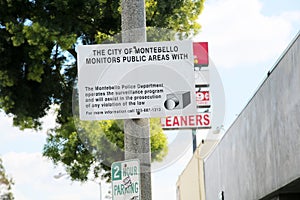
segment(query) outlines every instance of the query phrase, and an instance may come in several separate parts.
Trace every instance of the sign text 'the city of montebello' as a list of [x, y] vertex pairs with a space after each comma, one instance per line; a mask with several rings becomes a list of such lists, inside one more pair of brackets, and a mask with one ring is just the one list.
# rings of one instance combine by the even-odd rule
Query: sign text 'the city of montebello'
[[180, 60], [188, 59], [188, 53], [178, 53], [178, 46], [146, 47], [138, 47], [134, 46], [130, 48], [120, 49], [98, 49], [92, 50], [93, 57], [86, 58], [86, 64], [101, 64], [108, 63], [106, 64], [115, 63], [132, 63], [157, 61], [161, 61]]

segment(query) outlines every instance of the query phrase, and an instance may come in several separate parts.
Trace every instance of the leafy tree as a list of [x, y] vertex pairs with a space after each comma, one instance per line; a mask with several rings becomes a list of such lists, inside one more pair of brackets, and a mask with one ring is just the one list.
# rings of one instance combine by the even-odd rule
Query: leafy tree
[[[72, 178], [85, 181], [84, 175], [88, 173], [89, 167], [96, 163], [96, 158], [86, 147], [85, 141], [81, 140], [72, 117], [72, 96], [76, 81], [77, 70], [76, 65], [76, 47], [79, 42], [83, 44], [94, 44], [113, 39], [116, 34], [121, 33], [120, 1], [112, 0], [17, 0], [0, 0], [0, 108], [13, 117], [13, 123], [21, 129], [38, 129], [42, 126], [40, 119], [45, 116], [51, 105], [58, 105], [57, 117], [56, 121], [59, 125], [49, 136], [45, 149], [45, 155], [51, 158], [56, 162], [63, 162], [69, 170]], [[174, 30], [177, 38], [187, 38], [199, 32], [200, 26], [196, 20], [202, 9], [204, 0], [146, 0], [147, 28], [151, 30], [156, 27]], [[61, 154], [62, 148], [68, 156]], [[155, 38], [155, 32], [152, 31], [152, 38]], [[152, 138], [152, 142], [157, 141]], [[157, 151], [155, 154], [160, 155]]]
[[[124, 160], [124, 137], [123, 120], [104, 120], [102, 121], [77, 121], [78, 127], [76, 130], [71, 122], [55, 129], [55, 134], [50, 134], [47, 140], [45, 147], [44, 155], [52, 159], [57, 164], [62, 162], [66, 167], [67, 171], [72, 179], [84, 181], [87, 180], [91, 170], [93, 173], [93, 178], [95, 178], [102, 174], [102, 178], [106, 178], [110, 179], [110, 167], [113, 162], [121, 160]], [[159, 123], [160, 119], [154, 118], [150, 120], [150, 133], [152, 160], [160, 161], [167, 153], [167, 139], [161, 128]], [[103, 168], [105, 172], [102, 171]]]
[[13, 183], [12, 179], [7, 177], [4, 167], [2, 163], [2, 159], [0, 157], [0, 199], [3, 200], [12, 200], [14, 199], [13, 195], [11, 191], [11, 186], [12, 188]]

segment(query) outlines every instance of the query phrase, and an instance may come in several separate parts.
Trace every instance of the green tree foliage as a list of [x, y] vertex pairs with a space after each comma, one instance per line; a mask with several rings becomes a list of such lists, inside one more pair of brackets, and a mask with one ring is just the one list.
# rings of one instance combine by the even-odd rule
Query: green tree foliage
[[[50, 135], [47, 140], [45, 147], [44, 155], [52, 159], [56, 163], [63, 163], [66, 167], [67, 171], [72, 179], [83, 181], [87, 180], [90, 172], [93, 172], [93, 178], [95, 178], [102, 174], [102, 178], [106, 178], [110, 179], [110, 167], [112, 162], [124, 160], [124, 137], [123, 120], [105, 120], [101, 121], [77, 121], [78, 129], [74, 129], [72, 122], [65, 124], [59, 128], [55, 129], [55, 133]], [[167, 153], [167, 139], [161, 128], [159, 123], [160, 119], [154, 118], [150, 120], [150, 134], [152, 157], [152, 161], [160, 161]]]
[[[120, 1], [113, 0], [0, 0], [0, 108], [13, 117], [13, 123], [21, 129], [38, 129], [42, 126], [40, 119], [45, 116], [51, 105], [58, 105], [57, 117], [56, 121], [59, 125], [49, 136], [45, 149], [45, 155], [57, 162], [61, 162], [66, 165], [73, 179], [84, 180], [90, 166], [96, 163], [96, 157], [90, 154], [84, 141], [80, 138], [72, 118], [72, 98], [73, 90], [76, 85], [77, 68], [76, 63], [76, 47], [79, 42], [83, 44], [92, 44], [101, 43], [106, 40], [112, 40], [116, 34], [120, 33], [121, 15]], [[187, 38], [199, 32], [200, 26], [196, 20], [202, 9], [204, 0], [146, 0], [146, 12], [147, 18], [146, 22], [148, 29], [161, 28], [174, 30], [179, 38]], [[153, 153], [157, 159], [163, 155], [159, 151], [164, 151], [160, 144], [155, 144], [158, 148]], [[155, 31], [151, 31], [152, 38], [156, 38]], [[152, 149], [153, 145], [157, 139], [152, 139]], [[120, 141], [115, 140], [118, 144]]]
[[11, 191], [11, 186], [12, 188], [13, 183], [12, 179], [7, 177], [4, 167], [2, 163], [2, 159], [0, 157], [0, 199], [3, 200], [12, 200], [14, 199], [13, 195]]

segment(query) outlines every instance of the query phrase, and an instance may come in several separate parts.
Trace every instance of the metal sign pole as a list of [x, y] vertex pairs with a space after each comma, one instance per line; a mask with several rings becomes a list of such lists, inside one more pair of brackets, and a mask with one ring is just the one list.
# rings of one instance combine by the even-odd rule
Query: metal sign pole
[[196, 133], [196, 129], [194, 128], [192, 128], [192, 134], [193, 148], [193, 154], [197, 148], [197, 141], [196, 136], [197, 138]]
[[[150, 140], [149, 119], [124, 119], [125, 145], [125, 160], [136, 159], [140, 160], [140, 164], [141, 172], [140, 176], [141, 186], [141, 199], [146, 200], [152, 200], [151, 187], [151, 155]], [[121, 7], [122, 11], [121, 15], [122, 21], [122, 43], [142, 42], [146, 42], [146, 23], [145, 8], [145, 4], [144, 0], [121, 0]]]

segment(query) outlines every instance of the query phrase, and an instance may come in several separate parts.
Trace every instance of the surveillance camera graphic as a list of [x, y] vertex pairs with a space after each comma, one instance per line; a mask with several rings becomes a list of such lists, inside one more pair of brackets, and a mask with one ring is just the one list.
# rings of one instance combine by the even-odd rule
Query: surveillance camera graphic
[[167, 94], [167, 97], [165, 103], [164, 101], [164, 105], [167, 110], [182, 109], [183, 109], [191, 103], [191, 95], [189, 91], [178, 91], [178, 92]]

